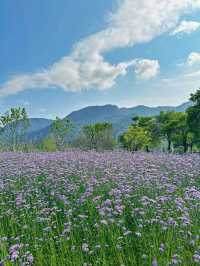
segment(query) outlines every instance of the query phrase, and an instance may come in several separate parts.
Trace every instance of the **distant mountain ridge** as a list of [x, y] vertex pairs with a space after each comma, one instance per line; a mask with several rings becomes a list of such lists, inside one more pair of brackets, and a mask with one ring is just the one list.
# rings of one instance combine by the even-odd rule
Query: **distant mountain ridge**
[[173, 111], [182, 112], [186, 110], [191, 104], [192, 103], [188, 102], [175, 107], [171, 106], [166, 106], [150, 107], [142, 105], [136, 106], [137, 107], [125, 108], [119, 108], [118, 106], [114, 105], [93, 106], [89, 106], [74, 112], [70, 113], [68, 116], [72, 121], [76, 122], [80, 122], [81, 124], [90, 123], [94, 123], [97, 121], [105, 121], [106, 119], [115, 118], [123, 117], [128, 115], [149, 116], [157, 115], [162, 111]]
[[[137, 116], [153, 116], [157, 115], [162, 111], [169, 111], [184, 112], [190, 105], [191, 107], [191, 102], [187, 102], [175, 107], [171, 106], [165, 106], [151, 107], [140, 105], [135, 107], [129, 108], [120, 108], [115, 105], [109, 105], [111, 104], [100, 106], [89, 106], [76, 111], [74, 111], [67, 116], [71, 120], [74, 125], [74, 128], [70, 138], [76, 136], [82, 126], [99, 122], [109, 122], [113, 124], [114, 132], [115, 135], [118, 135], [128, 128], [132, 121], [132, 117]], [[31, 118], [30, 121], [29, 138], [32, 139], [38, 140], [45, 137], [49, 133], [52, 120], [46, 119], [35, 118]]]

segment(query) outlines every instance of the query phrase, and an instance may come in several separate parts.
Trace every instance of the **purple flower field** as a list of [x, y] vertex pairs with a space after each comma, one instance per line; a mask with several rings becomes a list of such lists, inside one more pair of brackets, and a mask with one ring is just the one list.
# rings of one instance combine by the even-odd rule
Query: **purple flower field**
[[93, 265], [106, 266], [151, 265], [155, 266], [178, 265], [200, 265], [200, 155], [186, 155], [131, 153], [119, 151], [101, 153], [77, 151], [75, 150], [61, 153], [0, 153], [0, 265], [53, 265], [86, 266]]

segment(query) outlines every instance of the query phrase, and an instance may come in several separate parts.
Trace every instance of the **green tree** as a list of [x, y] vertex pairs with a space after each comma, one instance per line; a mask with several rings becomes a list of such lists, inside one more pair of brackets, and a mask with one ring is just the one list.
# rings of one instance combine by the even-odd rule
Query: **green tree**
[[45, 138], [42, 142], [42, 143], [41, 147], [42, 151], [51, 152], [53, 152], [57, 150], [57, 146], [54, 139], [50, 137]]
[[112, 124], [108, 123], [97, 123], [93, 125], [87, 125], [83, 127], [77, 140], [76, 141], [80, 147], [87, 149], [104, 150], [110, 150], [114, 148], [115, 142], [114, 138], [113, 137], [113, 131]]
[[169, 111], [171, 112], [161, 112], [159, 116], [157, 117], [158, 121], [160, 124], [161, 133], [165, 140], [166, 139], [168, 143], [168, 152], [171, 152], [172, 145], [174, 136], [177, 132], [178, 127], [179, 119], [178, 113], [173, 111]]
[[191, 135], [189, 135], [189, 129], [187, 123], [187, 114], [185, 113], [174, 113], [173, 118], [175, 119], [176, 123], [176, 128], [174, 128], [174, 132], [172, 136], [172, 139], [176, 146], [181, 147], [179, 146], [183, 147], [183, 152], [187, 152], [189, 144], [189, 143], [191, 140]]
[[0, 121], [3, 129], [2, 132], [4, 140], [6, 137], [6, 145], [10, 146], [10, 148], [14, 151], [17, 149], [19, 144], [22, 144], [23, 141], [25, 141], [25, 137], [29, 127], [29, 119], [25, 108], [24, 108], [18, 107], [20, 108], [11, 108], [10, 110], [0, 117]]
[[189, 129], [189, 130], [193, 135], [193, 144], [200, 146], [200, 89], [198, 89], [195, 94], [191, 94], [190, 100], [193, 102], [193, 106], [189, 107], [186, 112], [187, 112], [187, 122]]
[[59, 150], [63, 150], [66, 146], [67, 142], [67, 135], [70, 131], [72, 129], [72, 125], [71, 121], [67, 117], [63, 119], [56, 117], [56, 118], [53, 122], [51, 126], [51, 131], [50, 129], [51, 135], [51, 136], [54, 140], [55, 144]]
[[147, 151], [150, 148], [148, 147], [153, 148], [158, 147], [161, 142], [161, 136], [160, 125], [156, 117], [152, 116], [153, 117], [133, 117], [134, 126], [135, 125], [136, 125], [143, 128], [147, 131], [148, 131], [151, 139], [151, 144], [150, 142], [149, 147], [147, 145]]
[[161, 112], [159, 116], [157, 116], [158, 121], [160, 125], [161, 135], [162, 133], [163, 138], [167, 140], [168, 144], [168, 151], [170, 152], [172, 147], [172, 143], [175, 148], [182, 148], [183, 152], [187, 152], [189, 146], [192, 147], [194, 139], [191, 131], [188, 125], [188, 114], [184, 112], [179, 112], [171, 111], [169, 112]]
[[193, 148], [195, 144], [195, 135], [191, 132], [188, 133], [188, 139], [187, 137], [188, 141], [188, 147], [190, 148], [190, 152], [193, 152]]
[[149, 145], [151, 142], [151, 137], [149, 131], [144, 128], [137, 125], [131, 125], [125, 133], [121, 136], [120, 137], [120, 142], [122, 143], [123, 147], [129, 150], [129, 151], [133, 151], [144, 150], [144, 149], [148, 150]]

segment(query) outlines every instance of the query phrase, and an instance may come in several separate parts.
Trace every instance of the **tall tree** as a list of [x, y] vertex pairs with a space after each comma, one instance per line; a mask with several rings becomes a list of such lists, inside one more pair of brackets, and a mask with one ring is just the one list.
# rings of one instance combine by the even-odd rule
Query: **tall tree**
[[178, 126], [179, 120], [179, 116], [177, 112], [171, 111], [169, 112], [161, 112], [159, 116], [157, 118], [160, 124], [161, 132], [164, 138], [167, 140], [168, 144], [168, 152], [171, 152], [172, 147], [172, 143], [174, 135], [177, 133]]
[[60, 117], [56, 117], [56, 118], [53, 122], [51, 126], [51, 130], [50, 130], [52, 137], [53, 138], [56, 145], [59, 150], [63, 150], [66, 146], [67, 140], [67, 135], [70, 131], [72, 128], [72, 122], [66, 117], [63, 119], [58, 118]]
[[104, 150], [110, 150], [114, 148], [115, 142], [113, 136], [113, 131], [112, 124], [108, 123], [97, 123], [93, 125], [87, 125], [83, 127], [77, 140], [75, 141], [82, 147], [87, 149]]
[[13, 151], [15, 151], [20, 143], [22, 143], [23, 138], [24, 139], [29, 127], [29, 119], [25, 108], [24, 108], [18, 107], [20, 108], [11, 108], [10, 110], [0, 117], [0, 121], [3, 128], [3, 133], [5, 138], [6, 136], [7, 140], [7, 145], [9, 145]]
[[[149, 144], [150, 148], [154, 148], [158, 146], [160, 144], [161, 140], [161, 132], [159, 123], [156, 117], [152, 116], [153, 117], [133, 117], [133, 118], [134, 125], [136, 125], [143, 128], [147, 131], [148, 131], [151, 139], [151, 143]], [[149, 147], [147, 147], [147, 150], [149, 150]]]
[[148, 151], [149, 144], [151, 143], [151, 137], [149, 131], [142, 127], [140, 127], [137, 125], [131, 125], [126, 132], [125, 131], [123, 135], [121, 135], [119, 139], [122, 144], [124, 148], [128, 149], [129, 151], [133, 151], [144, 150], [144, 149]]
[[184, 154], [186, 152], [187, 152], [189, 144], [189, 141], [191, 141], [191, 136], [189, 136], [189, 129], [187, 123], [187, 114], [185, 113], [181, 113], [182, 112], [178, 113], [174, 113], [173, 119], [174, 118], [176, 122], [176, 127], [174, 128], [174, 132], [172, 136], [172, 139], [175, 144], [175, 145], [183, 147]]
[[187, 121], [190, 132], [193, 133], [193, 139], [196, 145], [200, 146], [200, 89], [198, 89], [195, 94], [191, 94], [190, 100], [193, 102], [193, 106], [189, 107], [187, 110]]

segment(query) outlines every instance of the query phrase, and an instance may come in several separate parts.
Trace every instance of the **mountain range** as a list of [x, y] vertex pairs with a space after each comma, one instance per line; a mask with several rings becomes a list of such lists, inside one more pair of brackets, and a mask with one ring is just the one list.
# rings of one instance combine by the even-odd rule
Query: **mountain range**
[[[110, 104], [102, 106], [89, 106], [79, 110], [71, 113], [67, 116], [72, 122], [74, 126], [73, 131], [71, 134], [71, 138], [77, 135], [81, 127], [85, 125], [92, 124], [99, 122], [109, 122], [113, 124], [114, 133], [116, 136], [120, 134], [129, 127], [132, 121], [132, 117], [137, 116], [153, 116], [157, 115], [162, 111], [169, 111], [184, 112], [192, 104], [189, 102], [187, 102], [175, 107], [173, 106], [165, 106], [151, 107], [140, 105], [135, 107], [129, 108], [120, 108], [115, 105], [110, 105]], [[35, 140], [39, 140], [43, 138], [48, 135], [53, 120], [42, 118], [30, 118], [30, 125], [28, 134], [29, 138]]]

